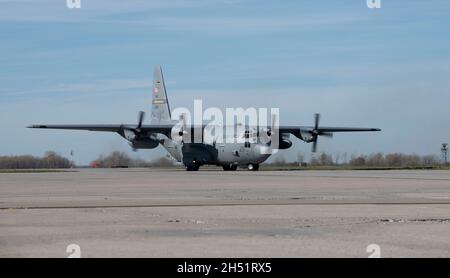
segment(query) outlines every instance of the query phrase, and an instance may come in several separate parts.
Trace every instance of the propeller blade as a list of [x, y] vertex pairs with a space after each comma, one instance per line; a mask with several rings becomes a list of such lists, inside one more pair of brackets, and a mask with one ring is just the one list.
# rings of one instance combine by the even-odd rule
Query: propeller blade
[[140, 129], [142, 126], [143, 121], [145, 116], [145, 112], [144, 111], [140, 111], [138, 115], [138, 124], [137, 129]]
[[314, 130], [317, 130], [319, 125], [320, 118], [320, 114], [316, 113], [314, 115], [314, 125], [315, 123], [314, 128]]
[[320, 132], [319, 135], [322, 136], [326, 137], [331, 138], [333, 137], [333, 133], [331, 132]]
[[[318, 130], [320, 118], [320, 114], [316, 113], [314, 115], [314, 128], [312, 132], [313, 138], [312, 152], [315, 153], [317, 149], [317, 144], [318, 136], [323, 134], [319, 134]], [[326, 134], [324, 133], [325, 136], [327, 136], [330, 134]]]

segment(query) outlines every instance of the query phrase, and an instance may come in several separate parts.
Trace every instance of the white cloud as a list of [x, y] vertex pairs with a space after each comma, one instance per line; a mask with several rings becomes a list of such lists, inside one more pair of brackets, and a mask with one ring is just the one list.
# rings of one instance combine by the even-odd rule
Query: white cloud
[[[160, 1], [149, 1], [139, 0], [131, 2], [127, 1], [82, 1], [82, 8], [74, 10], [66, 8], [64, 0], [26, 1], [3, 1], [0, 11], [0, 21], [13, 22], [22, 22], [79, 23], [117, 24], [136, 25], [147, 25], [164, 30], [173, 31], [198, 31], [220, 35], [232, 33], [239, 34], [253, 32], [268, 32], [276, 30], [285, 30], [318, 27], [365, 20], [368, 18], [353, 13], [343, 14], [307, 14], [303, 13], [287, 15], [261, 16], [254, 15], [238, 16], [218, 16], [190, 15], [186, 12], [182, 15], [171, 15], [166, 11], [164, 16], [157, 11], [166, 10], [183, 9], [205, 7], [213, 7], [218, 10], [224, 5], [230, 6], [239, 5], [239, 1]], [[126, 16], [135, 13], [140, 13], [131, 20]]]
[[112, 79], [108, 80], [97, 80], [92, 82], [80, 83], [66, 83], [56, 84], [43, 88], [34, 88], [27, 90], [2, 92], [0, 96], [5, 98], [22, 96], [29, 97], [37, 97], [41, 98], [50, 97], [57, 95], [73, 98], [74, 97], [80, 97], [88, 95], [90, 96], [101, 95], [139, 89], [150, 91], [152, 82], [150, 79]]

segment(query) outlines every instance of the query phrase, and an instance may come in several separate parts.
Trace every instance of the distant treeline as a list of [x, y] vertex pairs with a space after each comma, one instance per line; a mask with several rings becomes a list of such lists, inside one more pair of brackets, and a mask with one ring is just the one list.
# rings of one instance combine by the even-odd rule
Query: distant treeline
[[169, 167], [175, 165], [174, 160], [166, 157], [162, 157], [151, 161], [147, 161], [142, 159], [138, 159], [132, 158], [124, 152], [115, 151], [110, 154], [106, 156], [101, 155], [95, 160], [90, 163], [90, 166], [94, 168], [102, 168], [125, 167]]
[[[293, 166], [297, 165], [308, 166], [342, 166], [365, 167], [429, 167], [440, 166], [441, 162], [438, 156], [434, 155], [420, 155], [414, 154], [392, 153], [384, 154], [379, 152], [367, 155], [360, 154], [360, 155], [353, 154], [348, 158], [346, 154], [338, 154], [334, 155], [326, 153], [322, 153], [315, 155], [308, 161], [304, 161], [304, 157], [300, 152], [298, 155], [298, 160], [294, 162], [287, 162], [282, 158], [277, 158], [271, 163], [267, 163], [273, 166]], [[147, 161], [142, 159], [135, 159], [123, 152], [115, 151], [110, 154], [105, 156], [101, 156], [97, 159], [91, 162], [90, 166], [100, 168], [125, 167], [169, 167], [177, 165], [173, 159], [165, 157], [161, 157], [151, 161]]]
[[396, 167], [406, 167], [429, 166], [437, 166], [441, 164], [439, 157], [434, 155], [425, 155], [421, 156], [416, 154], [390, 153], [385, 155], [382, 153], [374, 153], [376, 154], [364, 155], [352, 156], [348, 163], [353, 166], [370, 166], [375, 167], [379, 166]]
[[68, 159], [52, 151], [47, 151], [43, 157], [37, 157], [29, 155], [11, 156], [0, 156], [0, 169], [44, 169], [65, 168], [69, 168], [73, 166], [72, 162]]
[[[442, 162], [437, 155], [420, 155], [414, 154], [392, 153], [385, 154], [381, 153], [375, 153], [367, 155], [362, 154], [358, 155], [354, 154], [347, 158], [347, 153], [334, 155], [326, 153], [322, 153], [314, 155], [307, 162], [303, 153], [299, 153], [296, 161], [287, 162], [282, 156], [276, 158], [271, 162], [266, 164], [273, 166], [290, 166], [295, 167], [300, 166], [304, 167], [311, 166], [345, 166], [374, 168], [379, 167], [430, 167], [441, 166]], [[29, 155], [13, 156], [0, 156], [0, 169], [43, 169], [70, 168], [75, 166], [72, 161], [52, 151], [47, 151], [43, 157], [37, 157]], [[172, 159], [167, 157], [161, 157], [150, 161], [133, 158], [124, 152], [115, 151], [107, 155], [102, 155], [90, 163], [90, 167], [97, 168], [132, 167], [171, 167], [178, 164]]]
[[295, 162], [287, 162], [282, 158], [275, 159], [270, 165], [279, 166], [288, 165], [319, 166], [333, 166], [346, 165], [360, 167], [430, 167], [442, 165], [442, 163], [438, 156], [434, 155], [420, 155], [414, 154], [392, 153], [385, 154], [380, 152], [367, 155], [361, 154], [358, 155], [354, 154], [348, 158], [346, 153], [333, 155], [324, 152], [317, 155], [312, 156], [309, 161], [305, 161], [303, 153], [298, 153], [298, 160]]

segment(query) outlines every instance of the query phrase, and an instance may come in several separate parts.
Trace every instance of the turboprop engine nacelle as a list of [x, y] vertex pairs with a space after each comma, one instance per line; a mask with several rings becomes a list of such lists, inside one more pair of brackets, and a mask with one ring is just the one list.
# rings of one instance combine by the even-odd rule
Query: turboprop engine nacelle
[[292, 141], [289, 139], [290, 135], [288, 134], [282, 134], [282, 135], [279, 142], [279, 149], [287, 149], [291, 147], [292, 145]]
[[310, 143], [308, 142], [313, 142], [314, 140], [314, 138], [312, 134], [308, 132], [304, 131], [301, 131], [300, 133], [301, 137], [301, 141], [302, 140], [305, 142]]
[[134, 140], [129, 142], [129, 145], [134, 149], [152, 149], [156, 148], [159, 144], [159, 141], [151, 139], [152, 138], [139, 138], [141, 139], [136, 139]]

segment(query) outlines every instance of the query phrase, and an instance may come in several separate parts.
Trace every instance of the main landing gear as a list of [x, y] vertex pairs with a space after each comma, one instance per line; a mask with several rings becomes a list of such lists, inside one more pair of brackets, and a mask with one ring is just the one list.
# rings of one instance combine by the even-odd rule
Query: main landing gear
[[186, 165], [186, 170], [189, 171], [198, 171], [200, 166], [200, 165], [195, 158], [190, 164]]
[[[230, 165], [222, 165], [224, 171], [235, 171], [237, 169], [238, 165], [232, 164], [228, 164]], [[248, 164], [247, 167], [248, 170], [251, 171], [258, 171], [259, 169], [259, 164]]]
[[186, 170], [189, 171], [198, 171], [200, 166], [201, 165], [195, 164], [187, 166], [186, 165]]
[[247, 169], [250, 171], [258, 171], [259, 169], [259, 164], [251, 164], [251, 163], [247, 165]]
[[224, 171], [235, 171], [237, 169], [237, 165], [233, 164], [228, 164], [230, 165], [224, 165], [222, 166]]

